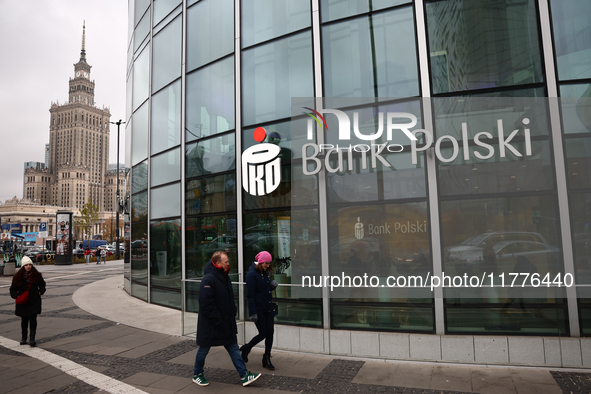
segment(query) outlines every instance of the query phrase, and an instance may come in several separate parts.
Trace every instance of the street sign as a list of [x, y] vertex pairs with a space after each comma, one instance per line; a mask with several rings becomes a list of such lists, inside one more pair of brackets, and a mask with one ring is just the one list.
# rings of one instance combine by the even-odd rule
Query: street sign
[[41, 231], [38, 233], [38, 237], [41, 238], [47, 238], [48, 236], [48, 232], [46, 231]]
[[39, 227], [40, 232], [43, 232], [47, 231], [47, 223], [45, 222], [41, 223], [40, 224], [40, 229]]

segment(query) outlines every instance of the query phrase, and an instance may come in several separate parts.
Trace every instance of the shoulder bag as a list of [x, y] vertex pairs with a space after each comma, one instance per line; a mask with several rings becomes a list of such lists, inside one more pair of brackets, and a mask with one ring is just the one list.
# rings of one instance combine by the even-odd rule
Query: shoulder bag
[[27, 303], [29, 298], [29, 290], [32, 284], [32, 282], [31, 282], [28, 287], [27, 290], [17, 297], [15, 301], [16, 304], [19, 305]]

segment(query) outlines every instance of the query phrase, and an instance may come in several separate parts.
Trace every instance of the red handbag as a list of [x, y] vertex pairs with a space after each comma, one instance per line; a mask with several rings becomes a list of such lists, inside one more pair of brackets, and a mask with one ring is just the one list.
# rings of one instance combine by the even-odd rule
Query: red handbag
[[30, 283], [26, 291], [17, 297], [15, 301], [16, 304], [19, 305], [27, 303], [29, 298], [29, 290], [32, 284], [33, 283]]

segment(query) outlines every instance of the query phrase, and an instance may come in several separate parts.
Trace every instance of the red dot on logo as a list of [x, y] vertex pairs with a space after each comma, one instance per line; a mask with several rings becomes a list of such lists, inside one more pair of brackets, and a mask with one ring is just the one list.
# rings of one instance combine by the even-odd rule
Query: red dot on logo
[[265, 138], [266, 136], [266, 132], [264, 128], [263, 127], [259, 127], [257, 128], [256, 128], [253, 134], [253, 138], [258, 142], [262, 142]]

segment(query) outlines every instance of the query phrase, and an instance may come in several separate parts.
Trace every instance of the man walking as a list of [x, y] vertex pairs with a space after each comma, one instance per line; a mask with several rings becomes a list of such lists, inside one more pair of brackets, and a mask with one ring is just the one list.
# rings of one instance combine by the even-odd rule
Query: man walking
[[231, 281], [228, 276], [229, 264], [227, 253], [217, 250], [204, 268], [204, 274], [199, 293], [199, 312], [196, 341], [199, 347], [197, 351], [195, 360], [193, 382], [200, 386], [208, 386], [209, 382], [204, 378], [204, 363], [211, 346], [224, 346], [230, 357], [241, 379], [243, 387], [248, 385], [260, 378], [261, 373], [252, 373], [248, 371], [240, 353], [237, 341], [236, 309]]
[[86, 264], [89, 264], [90, 260], [90, 256], [91, 252], [89, 246], [87, 246], [84, 252], [84, 253]]
[[96, 264], [100, 264], [101, 256], [101, 252], [100, 248], [97, 248], [95, 252], [96, 262], [97, 260]]

